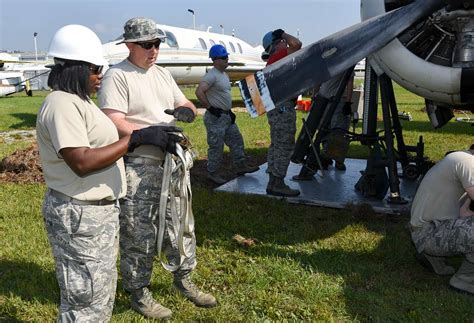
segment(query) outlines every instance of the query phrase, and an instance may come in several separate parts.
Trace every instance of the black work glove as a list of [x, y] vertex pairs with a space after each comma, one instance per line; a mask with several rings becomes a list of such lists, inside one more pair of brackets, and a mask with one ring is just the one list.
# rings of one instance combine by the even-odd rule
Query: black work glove
[[176, 147], [176, 143], [178, 143], [184, 138], [174, 133], [168, 133], [168, 142], [166, 147], [166, 151], [169, 153], [176, 155], [177, 155]]
[[135, 148], [143, 144], [148, 145], [153, 145], [162, 149], [162, 150], [166, 150], [168, 144], [170, 132], [182, 132], [182, 129], [177, 127], [171, 126], [151, 126], [146, 128], [135, 130], [132, 132], [128, 147], [128, 152], [133, 152]]
[[180, 106], [174, 109], [166, 109], [164, 112], [167, 114], [172, 115], [179, 121], [190, 123], [194, 121], [195, 117], [195, 115], [192, 109], [184, 106]]
[[344, 116], [347, 116], [352, 114], [352, 102], [345, 102], [343, 108], [342, 107], [342, 112]]
[[213, 115], [218, 118], [221, 116], [222, 112], [222, 110], [218, 108], [211, 106], [207, 109], [212, 115]]
[[235, 124], [236, 116], [232, 111], [233, 110], [229, 110], [229, 115], [231, 119], [231, 124]]
[[281, 29], [277, 29], [272, 32], [272, 40], [273, 42], [277, 40], [281, 39], [284, 32], [285, 31]]

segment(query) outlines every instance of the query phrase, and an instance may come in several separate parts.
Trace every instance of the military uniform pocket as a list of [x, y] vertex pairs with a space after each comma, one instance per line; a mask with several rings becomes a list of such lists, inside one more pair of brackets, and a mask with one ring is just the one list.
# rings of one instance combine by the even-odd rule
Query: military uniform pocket
[[65, 286], [66, 296], [69, 304], [74, 305], [86, 306], [90, 304], [93, 298], [93, 283], [91, 274], [86, 264], [73, 260], [69, 260], [63, 263], [63, 272], [65, 279]]

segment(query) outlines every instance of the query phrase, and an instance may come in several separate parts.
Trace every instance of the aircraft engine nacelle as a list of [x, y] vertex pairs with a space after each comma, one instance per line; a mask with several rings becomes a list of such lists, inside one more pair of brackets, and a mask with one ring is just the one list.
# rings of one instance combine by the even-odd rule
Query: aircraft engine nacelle
[[[437, 11], [428, 18], [413, 25], [386, 46], [371, 56], [378, 66], [393, 80], [410, 91], [434, 102], [452, 106], [462, 105], [471, 107], [474, 101], [474, 8], [468, 4], [462, 7], [454, 8], [446, 7]], [[361, 19], [365, 20], [405, 5], [414, 1], [404, 0], [361, 0]]]

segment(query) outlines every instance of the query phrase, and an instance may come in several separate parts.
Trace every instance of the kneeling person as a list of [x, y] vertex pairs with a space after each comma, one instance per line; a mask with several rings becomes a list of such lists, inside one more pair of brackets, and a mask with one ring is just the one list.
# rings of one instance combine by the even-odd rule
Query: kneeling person
[[444, 264], [444, 257], [462, 254], [465, 258], [460, 268], [451, 278], [449, 282], [453, 288], [469, 293], [474, 294], [474, 212], [472, 208], [474, 197], [474, 145], [471, 145], [470, 149], [465, 151], [458, 151], [450, 153], [427, 172], [416, 192], [412, 207], [410, 224], [412, 233], [412, 238], [418, 253], [418, 259], [431, 270], [440, 275], [452, 275], [455, 269]]

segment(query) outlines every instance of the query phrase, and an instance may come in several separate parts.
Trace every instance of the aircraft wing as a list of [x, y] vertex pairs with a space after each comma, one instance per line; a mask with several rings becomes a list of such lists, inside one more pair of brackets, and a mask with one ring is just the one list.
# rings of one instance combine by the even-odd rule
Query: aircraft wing
[[[164, 67], [184, 67], [203, 66], [207, 66], [211, 67], [212, 66], [212, 62], [208, 61], [201, 61], [203, 60], [194, 61], [188, 60], [188, 61], [166, 60], [160, 60], [159, 58], [156, 62], [157, 65]], [[244, 66], [247, 64], [240, 62], [229, 62], [229, 69], [234, 66]]]
[[417, 0], [401, 8], [362, 22], [305, 47], [256, 73], [248, 77], [240, 82], [241, 94], [248, 109], [255, 111], [264, 111], [266, 107], [271, 108], [306, 90], [335, 76], [352, 66], [364, 58], [380, 49], [411, 25], [441, 8], [445, 4], [443, 0]]
[[255, 66], [243, 64], [234, 64], [236, 65], [229, 64], [229, 67], [225, 71], [229, 74], [235, 74], [237, 73], [242, 74], [246, 76], [247, 75], [252, 74], [263, 69], [264, 66], [256, 65]]
[[0, 59], [0, 64], [10, 63], [17, 64], [38, 64], [38, 62], [34, 61], [26, 61], [12, 60], [8, 60]]

